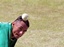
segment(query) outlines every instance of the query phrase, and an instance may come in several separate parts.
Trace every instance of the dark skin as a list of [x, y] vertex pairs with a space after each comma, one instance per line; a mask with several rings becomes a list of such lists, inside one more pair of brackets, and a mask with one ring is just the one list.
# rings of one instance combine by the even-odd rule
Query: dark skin
[[12, 30], [12, 36], [10, 37], [17, 39], [19, 38], [27, 31], [28, 27], [23, 21], [14, 21], [12, 24], [13, 29]]

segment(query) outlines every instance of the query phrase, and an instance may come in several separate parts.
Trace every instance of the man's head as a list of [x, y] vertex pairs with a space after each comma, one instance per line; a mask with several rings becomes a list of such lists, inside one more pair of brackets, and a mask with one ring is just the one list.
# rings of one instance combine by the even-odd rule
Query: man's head
[[29, 26], [29, 21], [28, 20], [24, 20], [23, 21], [22, 16], [19, 16], [12, 24], [13, 29], [12, 30], [13, 37], [15, 37], [17, 39], [23, 35], [27, 30]]

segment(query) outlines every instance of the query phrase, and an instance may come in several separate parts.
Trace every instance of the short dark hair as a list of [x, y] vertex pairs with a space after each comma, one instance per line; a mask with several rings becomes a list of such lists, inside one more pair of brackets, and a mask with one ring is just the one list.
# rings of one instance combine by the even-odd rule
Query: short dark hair
[[20, 16], [14, 21], [23, 21], [29, 28], [29, 21], [28, 20], [24, 21], [22, 18], [22, 16]]

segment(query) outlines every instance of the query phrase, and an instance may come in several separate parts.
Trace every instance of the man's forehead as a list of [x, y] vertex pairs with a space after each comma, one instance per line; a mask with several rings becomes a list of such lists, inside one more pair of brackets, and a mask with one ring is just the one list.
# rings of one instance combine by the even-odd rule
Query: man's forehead
[[18, 25], [24, 28], [28, 28], [29, 27], [25, 24], [26, 23], [22, 21], [18, 23]]

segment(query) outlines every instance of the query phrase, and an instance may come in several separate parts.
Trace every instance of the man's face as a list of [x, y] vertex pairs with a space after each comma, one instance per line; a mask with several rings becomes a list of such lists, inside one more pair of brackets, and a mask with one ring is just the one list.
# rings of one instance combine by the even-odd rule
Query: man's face
[[28, 27], [22, 20], [21, 22], [19, 21], [12, 23], [13, 24], [13, 28], [12, 32], [13, 36], [17, 39], [20, 37], [27, 31]]

